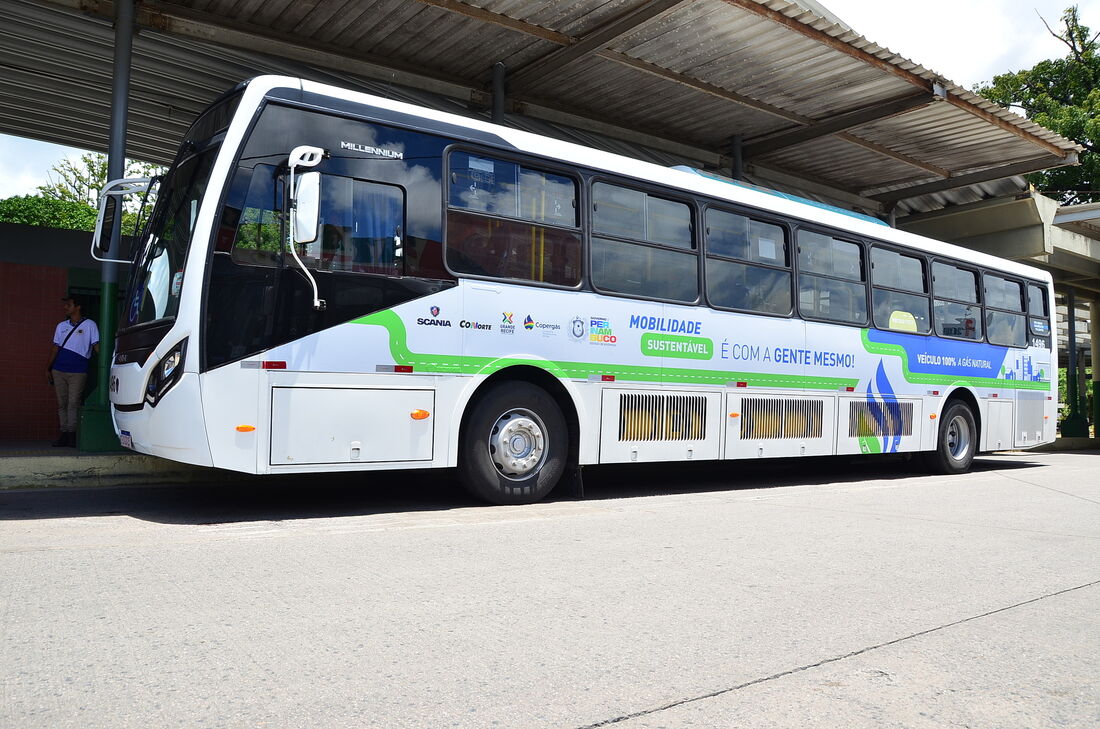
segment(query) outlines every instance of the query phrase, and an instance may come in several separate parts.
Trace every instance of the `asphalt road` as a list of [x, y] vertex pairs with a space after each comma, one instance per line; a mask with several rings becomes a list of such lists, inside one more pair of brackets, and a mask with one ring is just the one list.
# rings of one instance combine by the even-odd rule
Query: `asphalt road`
[[484, 727], [491, 728], [670, 727], [1100, 727], [1100, 453], [1051, 453], [983, 457], [962, 477], [918, 476], [906, 462], [858, 459], [594, 469], [586, 474], [587, 498], [519, 507], [481, 507], [458, 494], [450, 472], [175, 487], [0, 492], [0, 727]]

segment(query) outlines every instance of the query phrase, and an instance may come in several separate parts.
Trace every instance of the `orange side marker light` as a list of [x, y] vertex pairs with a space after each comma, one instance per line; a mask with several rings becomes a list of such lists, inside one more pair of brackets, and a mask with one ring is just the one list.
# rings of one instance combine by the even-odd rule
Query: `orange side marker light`
[[935, 420], [937, 417], [938, 416], [934, 413], [933, 413], [929, 416], [931, 420]]
[[251, 425], [245, 425], [244, 424], [236, 426], [236, 430], [243, 433], [256, 431], [256, 427]]
[[740, 417], [740, 413], [736, 412], [731, 412], [730, 414], [729, 412], [729, 417], [734, 418]]
[[415, 420], [424, 420], [430, 416], [430, 412], [422, 409], [414, 409], [410, 414], [411, 418]]

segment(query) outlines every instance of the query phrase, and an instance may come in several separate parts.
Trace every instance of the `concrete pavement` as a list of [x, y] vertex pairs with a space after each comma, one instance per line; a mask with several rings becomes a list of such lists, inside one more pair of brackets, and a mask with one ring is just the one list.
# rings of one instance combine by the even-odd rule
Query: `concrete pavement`
[[1100, 723], [1100, 487], [1098, 454], [1051, 453], [981, 458], [973, 473], [957, 477], [917, 476], [887, 461], [738, 464], [738, 469], [689, 466], [599, 469], [586, 479], [590, 499], [513, 507], [472, 506], [442, 474], [390, 475], [365, 482], [167, 486], [151, 488], [6, 491], [0, 499], [0, 727], [260, 726], [301, 727], [953, 727], [1094, 727]]

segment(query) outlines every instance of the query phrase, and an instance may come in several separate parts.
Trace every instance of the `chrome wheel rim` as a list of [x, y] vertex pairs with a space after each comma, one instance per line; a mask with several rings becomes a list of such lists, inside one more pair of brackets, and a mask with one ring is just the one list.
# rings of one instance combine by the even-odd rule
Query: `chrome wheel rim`
[[487, 444], [491, 459], [499, 472], [505, 477], [514, 480], [524, 479], [537, 472], [542, 466], [546, 450], [546, 429], [540, 418], [534, 413], [525, 409], [512, 409], [499, 416], [492, 426]]
[[969, 422], [962, 415], [955, 415], [948, 424], [946, 435], [946, 440], [948, 452], [951, 458], [956, 461], [963, 460], [969, 452], [971, 445], [971, 428]]

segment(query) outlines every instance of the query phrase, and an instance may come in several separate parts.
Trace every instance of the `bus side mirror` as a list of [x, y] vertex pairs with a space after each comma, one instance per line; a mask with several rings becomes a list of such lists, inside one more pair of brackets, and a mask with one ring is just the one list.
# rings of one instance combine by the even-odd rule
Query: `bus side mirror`
[[311, 286], [313, 297], [313, 307], [315, 311], [324, 311], [327, 306], [326, 301], [320, 298], [317, 282], [307, 266], [302, 262], [297, 249], [299, 243], [310, 243], [318, 238], [320, 183], [320, 172], [303, 173], [295, 180], [296, 170], [300, 167], [308, 168], [318, 165], [325, 157], [324, 149], [304, 145], [296, 147], [291, 151], [288, 162], [291, 200], [290, 210], [291, 224], [288, 236], [290, 240], [289, 251]]
[[104, 186], [100, 194], [99, 211], [91, 243], [91, 255], [95, 260], [119, 263], [130, 263], [129, 258], [109, 258], [112, 239], [116, 232], [121, 233], [122, 215], [124, 211], [123, 196], [141, 194], [148, 190], [152, 182], [152, 178], [129, 178], [110, 181]]
[[294, 195], [295, 214], [294, 237], [294, 243], [309, 243], [314, 241], [318, 238], [321, 172], [309, 172], [303, 174], [298, 178]]
[[117, 196], [111, 195], [104, 195], [102, 201], [100, 218], [98, 222], [93, 245], [95, 250], [102, 256], [108, 256], [112, 235], [119, 223], [119, 200]]

